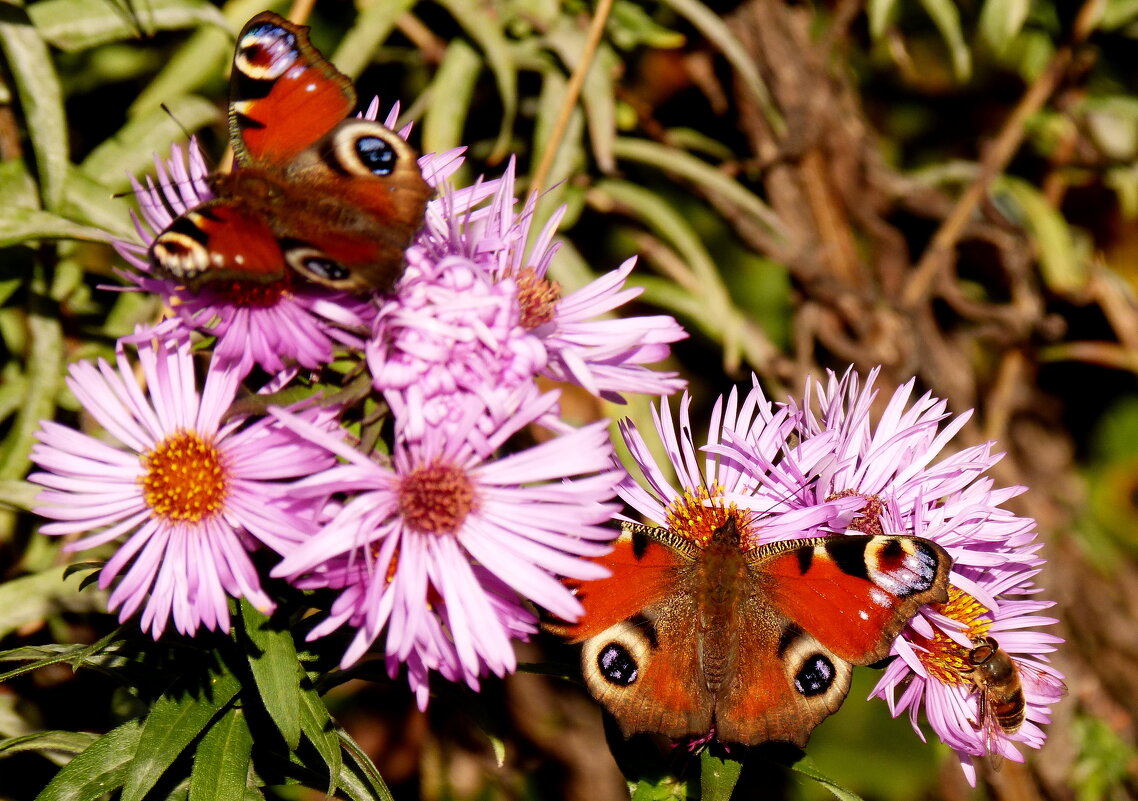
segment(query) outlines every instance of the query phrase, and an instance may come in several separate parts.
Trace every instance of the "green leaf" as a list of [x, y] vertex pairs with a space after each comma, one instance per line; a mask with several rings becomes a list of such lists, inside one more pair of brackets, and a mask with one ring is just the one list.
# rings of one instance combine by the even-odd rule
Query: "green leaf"
[[130, 241], [137, 241], [137, 235], [130, 221], [128, 202], [121, 198], [116, 198], [111, 188], [88, 177], [77, 168], [70, 168], [68, 174], [63, 209], [64, 214], [70, 219], [78, 223], [96, 228], [119, 239]]
[[104, 231], [79, 224], [57, 214], [36, 209], [20, 208], [6, 208], [0, 219], [0, 247], [29, 243], [43, 239], [75, 239], [98, 242], [108, 242], [113, 238]]
[[209, 728], [195, 751], [190, 780], [188, 801], [244, 801], [250, 770], [250, 759], [253, 741], [243, 710], [232, 706]]
[[99, 738], [64, 766], [34, 801], [94, 801], [122, 786], [135, 754], [142, 730], [139, 720], [131, 720]]
[[700, 757], [700, 801], [729, 801], [739, 778], [742, 768], [742, 763], [729, 758], [722, 759], [712, 754], [710, 748], [705, 748]]
[[920, 0], [921, 4], [934, 22], [949, 49], [955, 76], [961, 82], [968, 80], [971, 74], [971, 55], [963, 36], [959, 11], [954, 0]]
[[742, 79], [743, 84], [755, 99], [768, 123], [777, 134], [785, 134], [785, 123], [773, 101], [754, 60], [730, 30], [722, 16], [698, 0], [664, 0], [675, 12], [684, 17], [720, 51]]
[[23, 8], [6, 3], [0, 6], [0, 46], [17, 93], [35, 158], [43, 206], [50, 211], [57, 211], [62, 201], [66, 173], [69, 161], [66, 123], [61, 86], [47, 46]]
[[500, 16], [490, 10], [485, 0], [440, 0], [440, 4], [449, 11], [459, 24], [481, 48], [496, 81], [503, 109], [498, 137], [493, 150], [486, 160], [492, 163], [501, 160], [508, 151], [517, 109], [516, 66], [507, 40], [500, 26]]
[[1002, 54], [1011, 42], [1021, 31], [1026, 20], [1030, 9], [1030, 0], [986, 0], [980, 15], [979, 24], [980, 34], [995, 53]]
[[813, 780], [825, 788], [841, 801], [863, 801], [860, 797], [836, 782], [823, 775], [809, 757], [804, 756], [790, 766], [793, 770]]
[[755, 223], [783, 238], [785, 228], [774, 211], [757, 196], [728, 175], [704, 161], [670, 147], [646, 140], [629, 137], [619, 137], [614, 144], [615, 154], [620, 158], [653, 166], [703, 186], [739, 207], [741, 212], [751, 217]]
[[329, 797], [334, 794], [342, 768], [342, 751], [335, 724], [323, 700], [313, 686], [302, 687], [300, 695], [300, 710], [301, 728], [304, 734], [316, 749], [327, 767], [330, 782], [326, 793]]
[[184, 688], [174, 689], [159, 697], [146, 719], [138, 749], [129, 769], [122, 795], [122, 801], [141, 801], [174, 762], [234, 698], [240, 689], [240, 683], [233, 674], [222, 669], [209, 675], [209, 686], [203, 690], [188, 691]]
[[1053, 291], [1066, 294], [1077, 294], [1083, 290], [1090, 278], [1086, 263], [1079, 256], [1071, 230], [1066, 220], [1038, 189], [1027, 182], [1007, 175], [1002, 175], [994, 179], [991, 190], [998, 207], [1004, 208], [1010, 200], [1014, 218], [1028, 229], [1035, 244], [1044, 280]]
[[81, 752], [99, 739], [99, 735], [86, 732], [56, 731], [36, 732], [0, 741], [0, 759], [20, 753], [49, 751], [76, 754]]
[[870, 33], [875, 42], [880, 39], [895, 16], [898, 0], [869, 0], [867, 10]]
[[15, 578], [0, 585], [0, 639], [27, 624], [41, 621], [62, 611], [94, 611], [102, 608], [102, 596], [97, 593], [79, 591], [80, 578], [65, 580], [65, 567], [54, 567], [43, 572]]
[[426, 104], [422, 122], [422, 140], [424, 152], [439, 152], [456, 146], [462, 143], [467, 114], [471, 107], [473, 94], [482, 65], [482, 60], [477, 51], [463, 39], [457, 38], [448, 43], [445, 54], [433, 79], [430, 90], [435, 97], [446, 97], [447, 101]]
[[[619, 65], [619, 60], [612, 49], [602, 44], [597, 51], [583, 82], [581, 99], [586, 111], [586, 119], [597, 165], [602, 172], [611, 173], [615, 168], [613, 142], [616, 133], [615, 92], [612, 77]], [[586, 44], [586, 34], [570, 21], [563, 18], [557, 27], [545, 37], [549, 45], [574, 72], [580, 67], [580, 55]]]
[[122, 660], [114, 651], [122, 636], [123, 628], [119, 627], [96, 642], [88, 645], [52, 644], [37, 646], [27, 646], [0, 652], [0, 661], [25, 661], [30, 663], [0, 675], [0, 683], [43, 667], [66, 662], [76, 669], [83, 667], [99, 668], [109, 664], [117, 664]]
[[381, 799], [381, 801], [393, 801], [393, 796], [375, 766], [356, 742], [344, 730], [338, 730], [337, 734], [341, 741], [344, 748], [352, 759], [355, 767], [366, 781], [369, 789], [375, 798]]
[[173, 97], [195, 94], [207, 83], [218, 80], [226, 71], [233, 57], [235, 33], [250, 18], [260, 11], [269, 9], [283, 12], [285, 4], [279, 0], [231, 0], [224, 7], [224, 24], [199, 29], [171, 56], [162, 70], [141, 92], [129, 109], [129, 115], [134, 116], [159, 108], [161, 104]]
[[339, 70], [353, 79], [357, 78], [368, 65], [379, 46], [387, 37], [393, 29], [399, 17], [414, 5], [414, 0], [387, 0], [366, 4], [352, 27], [345, 35], [330, 59]]
[[43, 36], [55, 46], [66, 51], [77, 51], [116, 41], [137, 39], [141, 31], [149, 33], [159, 30], [171, 30], [197, 27], [204, 24], [226, 27], [225, 19], [216, 8], [203, 0], [146, 0], [136, 6], [139, 12], [136, 19], [124, 13], [111, 2], [90, 2], [86, 0], [42, 0], [29, 6], [29, 13]]
[[[26, 305], [26, 329], [29, 342], [25, 364], [25, 377], [27, 381], [27, 393], [0, 449], [0, 479], [24, 477], [30, 465], [29, 453], [42, 420], [54, 418], [55, 405], [62, 382], [64, 345], [58, 298], [52, 298], [43, 267], [37, 265], [33, 268], [28, 285], [30, 298]], [[8, 210], [5, 216], [16, 215], [16, 211]]]
[[301, 672], [292, 635], [288, 629], [256, 610], [244, 597], [240, 602], [244, 633], [252, 647], [246, 649], [249, 662], [263, 705], [276, 725], [290, 750], [296, 750], [301, 734], [301, 701], [300, 682]]

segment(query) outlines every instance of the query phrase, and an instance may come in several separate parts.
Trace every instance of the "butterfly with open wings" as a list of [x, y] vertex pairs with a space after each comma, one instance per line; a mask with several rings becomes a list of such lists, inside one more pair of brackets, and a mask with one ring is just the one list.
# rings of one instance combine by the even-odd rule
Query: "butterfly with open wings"
[[236, 162], [231, 172], [214, 175], [210, 183], [215, 197], [177, 217], [151, 243], [148, 256], [154, 272], [195, 289], [216, 281], [276, 282], [291, 271], [317, 284], [354, 292], [390, 289], [404, 269], [404, 250], [421, 224], [432, 189], [422, 176], [413, 149], [395, 132], [375, 122], [355, 117], [356, 94], [351, 82], [310, 44], [307, 27], [296, 25], [269, 11], [251, 18], [239, 35], [234, 56], [229, 109], [229, 131]]
[[723, 512], [722, 522], [704, 546], [669, 529], [626, 523], [612, 553], [596, 560], [610, 569], [613, 576], [579, 585], [578, 596], [586, 611], [579, 623], [552, 627], [573, 641], [582, 641], [582, 672], [590, 691], [615, 718], [626, 737], [639, 732], [659, 733], [675, 739], [702, 740], [712, 735], [721, 742], [751, 745], [777, 740], [804, 746], [815, 726], [839, 708], [849, 689], [853, 665], [867, 665], [887, 657], [895, 637], [924, 604], [946, 601], [951, 557], [935, 542], [912, 536], [831, 536], [773, 542], [748, 548], [739, 530], [747, 524], [736, 513]]

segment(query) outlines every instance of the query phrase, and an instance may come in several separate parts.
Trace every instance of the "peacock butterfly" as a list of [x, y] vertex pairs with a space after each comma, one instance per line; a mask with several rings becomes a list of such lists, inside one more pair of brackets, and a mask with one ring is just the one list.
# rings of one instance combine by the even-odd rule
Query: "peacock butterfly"
[[238, 37], [233, 63], [228, 125], [236, 162], [231, 172], [211, 177], [214, 198], [175, 219], [150, 245], [149, 261], [156, 272], [196, 290], [208, 282], [235, 280], [267, 283], [283, 278], [289, 269], [319, 284], [350, 291], [389, 290], [403, 270], [404, 251], [422, 222], [432, 190], [420, 172], [413, 149], [392, 129], [354, 116], [357, 96], [351, 83], [310, 44], [307, 27], [296, 25], [269, 11], [251, 18]]
[[886, 657], [896, 636], [924, 604], [947, 601], [948, 574], [953, 561], [940, 545], [919, 537], [842, 535], [772, 542], [753, 548], [744, 547], [735, 512], [729, 512], [704, 546], [667, 529], [625, 522], [613, 552], [595, 560], [611, 569], [612, 576], [576, 585], [586, 613], [578, 623], [549, 627], [576, 642], [583, 641], [581, 664], [588, 689], [615, 718], [625, 736], [646, 731], [674, 738], [704, 740], [712, 736], [723, 743], [749, 745], [778, 740], [804, 746], [815, 726], [839, 708], [849, 689], [853, 665], [868, 665]]

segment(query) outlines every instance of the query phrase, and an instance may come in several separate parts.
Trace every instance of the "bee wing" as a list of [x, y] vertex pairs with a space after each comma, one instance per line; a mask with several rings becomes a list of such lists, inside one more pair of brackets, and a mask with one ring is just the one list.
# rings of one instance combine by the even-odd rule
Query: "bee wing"
[[1001, 748], [1001, 738], [1005, 736], [996, 716], [991, 712], [987, 688], [979, 685], [975, 688], [974, 694], [977, 700], [977, 720], [972, 724], [974, 729], [981, 733], [988, 763], [994, 771], [998, 771], [1002, 766], [1004, 758]]
[[1054, 669], [1040, 663], [1024, 660], [1015, 660], [1022, 685], [1029, 702], [1046, 705], [1056, 702], [1067, 695], [1068, 690], [1064, 682], [1055, 674]]

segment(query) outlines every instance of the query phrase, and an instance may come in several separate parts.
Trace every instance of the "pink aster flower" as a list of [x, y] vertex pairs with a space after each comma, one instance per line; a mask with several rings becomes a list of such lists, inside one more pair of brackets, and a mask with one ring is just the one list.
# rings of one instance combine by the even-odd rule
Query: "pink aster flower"
[[[243, 419], [223, 420], [238, 390], [239, 376], [233, 367], [210, 367], [200, 394], [196, 389], [193, 361], [187, 345], [140, 346], [137, 354], [147, 391], [142, 390], [120, 345], [116, 369], [105, 362], [73, 364], [67, 384], [85, 409], [114, 440], [114, 444], [44, 420], [31, 456], [41, 470], [28, 479], [43, 486], [36, 513], [56, 521], [40, 528], [47, 535], [83, 535], [65, 547], [72, 552], [121, 543], [102, 570], [98, 585], [106, 589], [118, 580], [108, 602], [124, 621], [142, 607], [141, 627], [159, 638], [171, 617], [177, 631], [191, 635], [201, 626], [211, 629], [228, 626], [227, 596], [246, 597], [262, 611], [271, 611], [273, 603], [263, 590], [249, 554], [259, 541], [279, 548], [286, 540], [304, 538], [311, 528], [303, 518], [285, 510], [286, 480], [328, 467], [332, 457], [269, 419], [249, 424]], [[325, 423], [325, 415], [305, 413], [307, 418]]]
[[[756, 382], [740, 405], [736, 389], [715, 402], [702, 459], [697, 454], [690, 419], [690, 399], [685, 391], [680, 403], [678, 428], [666, 400], [661, 400], [658, 411], [652, 409], [655, 427], [679, 486], [673, 486], [655, 460], [642, 435], [630, 421], [621, 421], [621, 433], [643, 479], [625, 479], [618, 490], [621, 498], [646, 519], [704, 545], [729, 516], [736, 516], [744, 549], [780, 539], [816, 536], [820, 527], [840, 525], [865, 503], [861, 498], [844, 497], [818, 503], [808, 490], [827, 461], [829, 437], [821, 437], [809, 443], [792, 444], [790, 437], [799, 418], [789, 408], [774, 409]], [[745, 455], [728, 444], [747, 443]]]
[[404, 663], [421, 707], [427, 704], [427, 675], [431, 669], [474, 686], [485, 671], [501, 675], [516, 668], [510, 638], [526, 638], [537, 626], [524, 598], [566, 619], [575, 619], [583, 610], [559, 577], [596, 578], [605, 571], [586, 558], [606, 552], [614, 532], [602, 526], [616, 511], [610, 502], [621, 473], [612, 468], [612, 451], [603, 421], [498, 459], [485, 457], [519, 430], [547, 413], [557, 400], [552, 393], [534, 399], [518, 396], [510, 409], [491, 415], [504, 421], [488, 439], [477, 424], [488, 416], [482, 402], [474, 395], [451, 396], [460, 406], [459, 420], [445, 428], [427, 428], [416, 440], [401, 436], [402, 409], [393, 408], [397, 429], [391, 461], [378, 462], [294, 415], [279, 413], [282, 423], [339, 456], [342, 463], [296, 484], [293, 496], [318, 501], [335, 497], [320, 531], [286, 553], [272, 574], [304, 587], [329, 587], [341, 590], [326, 619], [310, 633], [315, 639], [345, 625], [356, 630], [341, 664], [350, 666], [384, 633], [384, 651], [392, 676]]
[[[1042, 559], [1037, 554], [1035, 520], [1016, 516], [1001, 505], [1026, 490], [1022, 487], [996, 488], [986, 473], [1001, 457], [988, 442], [945, 455], [941, 454], [971, 413], [951, 418], [944, 402], [927, 393], [912, 401], [913, 380], [896, 390], [875, 425], [870, 417], [878, 370], [871, 372], [863, 387], [851, 369], [840, 380], [831, 372], [825, 386], [807, 384], [798, 432], [805, 446], [815, 437], [829, 436], [834, 459], [814, 487], [817, 498], [861, 497], [866, 503], [844, 529], [862, 532], [922, 536], [941, 544], [953, 558], [949, 603], [923, 608], [893, 645], [896, 656], [873, 694], [888, 700], [895, 716], [908, 709], [914, 721], [923, 701], [930, 724], [939, 737], [957, 751], [970, 783], [976, 781], [971, 757], [985, 754], [1023, 760], [1010, 743], [1014, 741], [1038, 748], [1045, 736], [1036, 724], [1048, 720], [1048, 705], [1056, 700], [1060, 676], [1040, 661], [1061, 639], [1030, 629], [1057, 621], [1029, 614], [1050, 607], [1049, 602], [1021, 600]], [[996, 728], [980, 706], [981, 696], [968, 661], [970, 653], [991, 635], [1019, 667], [1020, 678], [1041, 676], [1027, 693], [1027, 720], [1015, 730]], [[906, 686], [900, 704], [893, 703], [894, 690]]]
[[[643, 365], [666, 358], [671, 343], [687, 335], [671, 317], [602, 318], [640, 293], [623, 286], [635, 262], [626, 262], [621, 268], [564, 297], [546, 274], [556, 248], [552, 240], [563, 211], [559, 212], [533, 242], [528, 241], [533, 217], [532, 203], [519, 215], [515, 211], [513, 162], [501, 179], [455, 192], [447, 191], [428, 208], [427, 223], [407, 253], [408, 268], [390, 303], [380, 314], [366, 352], [377, 390], [404, 393], [406, 405], [417, 412], [422, 422], [407, 430], [410, 437], [429, 425], [439, 425], [453, 407], [447, 398], [452, 392], [479, 394], [491, 409], [499, 405], [496, 397], [522, 390], [539, 375], [578, 384], [608, 399], [619, 399], [619, 392], [671, 393], [685, 384], [672, 373], [653, 372]], [[475, 210], [473, 201], [490, 197], [490, 204]]]
[[[205, 284], [200, 290], [190, 291], [176, 282], [154, 274], [146, 252], [153, 239], [177, 217], [213, 198], [208, 169], [195, 139], [191, 139], [187, 152], [175, 144], [169, 161], [155, 160], [157, 180], [147, 176], [145, 187], [132, 178], [132, 188], [139, 201], [142, 218], [134, 216], [135, 228], [143, 245], [116, 241], [115, 247], [135, 270], [120, 272], [120, 276], [141, 290], [160, 295], [171, 310], [171, 318], [127, 341], [141, 341], [152, 336], [180, 338], [194, 332], [216, 337], [215, 356], [222, 364], [236, 363], [245, 374], [255, 365], [274, 374], [294, 364], [312, 370], [330, 362], [337, 345], [363, 349], [364, 334], [375, 316], [375, 301], [299, 279], [289, 270], [280, 281], [269, 283], [235, 281]], [[439, 184], [451, 175], [461, 161], [456, 151], [421, 157], [420, 164], [428, 183]], [[374, 100], [364, 116], [371, 121], [377, 118], [378, 100]], [[384, 124], [393, 126], [400, 110], [396, 104]], [[406, 138], [409, 127], [400, 132]]]

